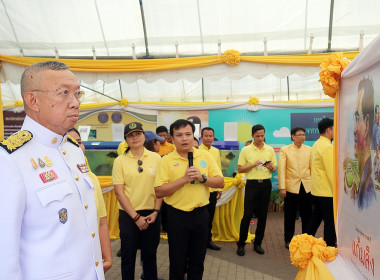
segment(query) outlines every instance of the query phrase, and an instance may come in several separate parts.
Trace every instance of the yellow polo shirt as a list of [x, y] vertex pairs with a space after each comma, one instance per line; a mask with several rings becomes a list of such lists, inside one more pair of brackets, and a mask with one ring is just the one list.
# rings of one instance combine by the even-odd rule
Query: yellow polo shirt
[[[216, 148], [212, 146], [209, 148], [202, 143], [199, 147], [200, 150], [208, 151], [214, 158], [217, 164], [220, 169], [221, 171], [222, 169], [221, 164], [220, 153], [219, 149]], [[210, 192], [221, 191], [222, 189], [223, 188], [218, 189], [214, 188], [209, 188]]]
[[[243, 166], [249, 165], [254, 163], [258, 160], [264, 161], [272, 161], [273, 166], [277, 166], [277, 160], [275, 154], [274, 149], [264, 143], [263, 148], [261, 149], [257, 148], [253, 143], [249, 145], [244, 147], [243, 147], [239, 155], [238, 165]], [[272, 177], [272, 173], [268, 169], [263, 166], [257, 166], [246, 172], [246, 178], [250, 180], [254, 179], [259, 180], [268, 179]]]
[[278, 175], [279, 189], [286, 189], [286, 191], [297, 194], [299, 194], [300, 187], [301, 181], [307, 194], [311, 191], [311, 147], [303, 144], [298, 148], [293, 142], [292, 144], [282, 147], [280, 150], [278, 166]]
[[124, 153], [128, 147], [128, 143], [127, 145], [126, 141], [122, 141], [119, 145], [117, 149], [117, 154], [120, 155]]
[[311, 155], [311, 173], [312, 181], [311, 192], [313, 196], [332, 197], [333, 195], [333, 147], [330, 140], [324, 136], [320, 136], [320, 137], [314, 144], [312, 148]]
[[[142, 167], [144, 172], [139, 173], [138, 168], [137, 159], [130, 151], [119, 156], [115, 159], [112, 172], [112, 180], [114, 185], [124, 185], [124, 192], [130, 201], [132, 207], [136, 210], [147, 210], [154, 209], [156, 198], [154, 188], [154, 182], [156, 174], [161, 158], [158, 154], [150, 151], [144, 148], [144, 152], [140, 160], [143, 161]], [[118, 208], [123, 210], [123, 209], [118, 201]]]
[[169, 143], [166, 141], [165, 140], [165, 144], [161, 144], [160, 142], [160, 149], [158, 153], [160, 156], [164, 156], [171, 152], [175, 150], [175, 146], [173, 144]]
[[[209, 188], [203, 184], [195, 181], [195, 184], [187, 183], [176, 191], [171, 195], [164, 198], [165, 202], [175, 208], [184, 211], [191, 211], [195, 208], [204, 206], [209, 203]], [[188, 160], [180, 156], [175, 149], [173, 152], [163, 157], [161, 161], [155, 181], [155, 186], [158, 187], [177, 180], [185, 174], [188, 164]], [[223, 177], [220, 169], [211, 154], [207, 152], [193, 148], [193, 165], [200, 169], [200, 172], [208, 177]]]
[[99, 181], [96, 175], [90, 171], [89, 173], [88, 171], [88, 175], [93, 183], [95, 187], [95, 200], [97, 212], [97, 216], [98, 224], [99, 226], [100, 218], [108, 216], [107, 215], [107, 213], [105, 204], [101, 188]]

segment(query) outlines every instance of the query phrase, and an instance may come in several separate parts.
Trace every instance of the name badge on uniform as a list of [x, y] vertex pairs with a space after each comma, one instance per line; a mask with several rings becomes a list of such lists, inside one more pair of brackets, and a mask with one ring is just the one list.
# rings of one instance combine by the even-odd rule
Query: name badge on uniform
[[65, 208], [61, 208], [63, 209], [59, 210], [58, 215], [59, 213], [59, 221], [63, 224], [65, 224], [67, 222], [68, 216], [67, 209]]
[[88, 173], [89, 171], [89, 170], [86, 164], [77, 164], [78, 169], [83, 173]]
[[52, 170], [48, 171], [47, 171], [40, 174], [39, 175], [43, 182], [45, 183], [49, 182], [58, 178], [58, 175]]

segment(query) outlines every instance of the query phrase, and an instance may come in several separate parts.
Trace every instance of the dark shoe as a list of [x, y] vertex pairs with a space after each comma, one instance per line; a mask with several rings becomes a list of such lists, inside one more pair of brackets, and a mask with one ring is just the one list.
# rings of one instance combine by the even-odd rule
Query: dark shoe
[[244, 246], [238, 246], [237, 253], [237, 255], [242, 256], [246, 255], [245, 254], [245, 251]]
[[214, 250], [221, 250], [221, 247], [218, 246], [211, 241], [207, 243], [207, 248]]
[[289, 249], [290, 242], [286, 242], [285, 245], [286, 248]]
[[254, 245], [254, 248], [253, 248], [255, 252], [257, 252], [259, 254], [264, 254], [264, 249], [260, 246], [262, 245]]
[[118, 250], [117, 255], [117, 257], [121, 257], [121, 250], [122, 249]]

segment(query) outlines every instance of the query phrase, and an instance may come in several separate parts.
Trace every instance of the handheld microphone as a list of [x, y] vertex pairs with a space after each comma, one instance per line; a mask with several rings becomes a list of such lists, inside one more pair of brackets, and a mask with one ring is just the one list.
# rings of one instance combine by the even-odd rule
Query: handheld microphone
[[[193, 166], [193, 152], [188, 152], [188, 157], [189, 167]], [[194, 181], [192, 181], [191, 184], [194, 184]]]

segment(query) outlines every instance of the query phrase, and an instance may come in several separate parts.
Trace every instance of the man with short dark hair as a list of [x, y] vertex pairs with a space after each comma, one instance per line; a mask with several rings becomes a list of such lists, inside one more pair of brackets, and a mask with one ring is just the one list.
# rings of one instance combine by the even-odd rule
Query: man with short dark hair
[[334, 121], [329, 118], [323, 118], [318, 124], [318, 129], [320, 134], [320, 138], [313, 145], [311, 153], [311, 176], [312, 180], [311, 191], [313, 203], [313, 207], [311, 219], [307, 229], [307, 233], [314, 236], [322, 220], [324, 221], [324, 240], [328, 246], [336, 246], [336, 237], [334, 221], [333, 198], [333, 181], [334, 177], [333, 172], [333, 147], [331, 143], [334, 136]]
[[[370, 78], [363, 78], [359, 83], [354, 116], [354, 128], [355, 150], [355, 157], [357, 157], [359, 173], [361, 179], [357, 194], [357, 203], [359, 209], [368, 208], [371, 204], [377, 200], [372, 174], [371, 145], [371, 139], [375, 139], [376, 143], [376, 135], [372, 135], [372, 133], [377, 133], [377, 130], [373, 132], [373, 127], [376, 126], [379, 118], [378, 114], [374, 116], [373, 103], [374, 105], [374, 94], [373, 83]], [[375, 118], [376, 122], [373, 124]], [[376, 150], [376, 147], [372, 148]]]
[[160, 151], [157, 153], [161, 155], [161, 157], [162, 157], [173, 151], [175, 149], [174, 145], [170, 143], [167, 141], [168, 137], [168, 129], [164, 126], [158, 126], [156, 129], [156, 134], [160, 137], [164, 138], [164, 140], [162, 141], [160, 141]]
[[295, 227], [295, 221], [298, 208], [302, 223], [302, 233], [306, 232], [308, 224], [310, 220], [312, 209], [311, 192], [311, 147], [303, 144], [305, 140], [305, 129], [302, 127], [294, 127], [291, 131], [292, 144], [285, 146], [280, 149], [278, 168], [278, 178], [280, 195], [284, 200], [284, 233], [285, 247], [289, 248], [290, 242], [294, 235]]
[[238, 163], [238, 173], [246, 173], [247, 182], [245, 187], [244, 212], [241, 222], [237, 253], [240, 257], [245, 255], [245, 242], [247, 238], [250, 223], [254, 210], [255, 210], [258, 219], [253, 249], [259, 254], [264, 254], [264, 250], [261, 246], [265, 231], [268, 207], [269, 203], [272, 186], [270, 178], [276, 170], [277, 162], [273, 148], [265, 144], [265, 127], [259, 124], [252, 127], [252, 135], [253, 141], [250, 145], [243, 147], [240, 153]]
[[[202, 143], [199, 147], [199, 149], [209, 152], [214, 158], [221, 171], [221, 167], [220, 150], [212, 146], [215, 138], [214, 131], [211, 127], [204, 127], [201, 132], [201, 137]], [[214, 244], [212, 240], [212, 224], [215, 212], [216, 204], [222, 193], [222, 189], [210, 188], [210, 193], [208, 209], [209, 211], [209, 233], [207, 247], [213, 250], [219, 250], [222, 248]]]
[[21, 90], [26, 116], [21, 130], [0, 143], [0, 164], [2, 187], [0, 198], [0, 219], [2, 227], [0, 234], [0, 279], [65, 279], [70, 280], [85, 279], [89, 280], [104, 279], [102, 256], [100, 245], [93, 183], [88, 175], [89, 170], [86, 164], [85, 158], [77, 142], [67, 135], [67, 131], [73, 128], [79, 117], [79, 108], [84, 92], [80, 90], [79, 81], [66, 65], [57, 61], [47, 61], [32, 65], [25, 70], [21, 79]]
[[209, 214], [207, 208], [209, 201], [209, 187], [216, 188], [225, 186], [222, 174], [214, 159], [211, 154], [201, 150], [193, 148], [194, 132], [195, 128], [193, 123], [187, 120], [180, 119], [174, 122], [170, 127], [170, 133], [173, 137], [174, 142], [176, 149], [171, 153], [163, 157], [156, 178], [156, 186], [155, 190], [157, 198], [163, 198], [167, 204], [167, 231], [168, 235], [170, 268], [169, 279], [183, 279], [185, 272], [188, 272], [188, 278], [191, 279], [201, 280], [204, 269], [204, 261], [207, 247], [208, 227], [208, 222]]

